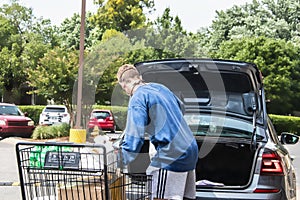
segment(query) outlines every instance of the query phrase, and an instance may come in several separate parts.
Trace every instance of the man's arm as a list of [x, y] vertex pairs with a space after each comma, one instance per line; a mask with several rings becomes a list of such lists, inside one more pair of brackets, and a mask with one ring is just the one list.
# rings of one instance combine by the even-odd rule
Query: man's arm
[[128, 109], [126, 128], [124, 131], [125, 132], [125, 136], [123, 141], [121, 145], [122, 150], [122, 154], [123, 164], [126, 165], [134, 160], [140, 151], [144, 143], [145, 129], [148, 122], [148, 117], [147, 110], [141, 106], [133, 106]]

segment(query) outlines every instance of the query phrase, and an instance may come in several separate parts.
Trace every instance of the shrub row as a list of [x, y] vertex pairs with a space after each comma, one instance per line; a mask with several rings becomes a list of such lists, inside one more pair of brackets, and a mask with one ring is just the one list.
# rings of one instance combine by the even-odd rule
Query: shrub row
[[[125, 126], [126, 119], [127, 113], [127, 107], [115, 106], [112, 107], [110, 106], [94, 105], [93, 108], [96, 109], [108, 109], [112, 110], [115, 117], [116, 122], [118, 130], [123, 130]], [[28, 116], [34, 121], [37, 126], [39, 122], [39, 116], [45, 106], [39, 105], [29, 105], [23, 106], [25, 105], [22, 105], [18, 106], [22, 112], [27, 113], [28, 113]]]
[[35, 123], [37, 125], [39, 121], [39, 115], [40, 115], [42, 111], [45, 106], [39, 105], [21, 105], [19, 106], [18, 106], [23, 113], [28, 113], [28, 115]]
[[[278, 134], [285, 132], [290, 132], [295, 134], [300, 135], [300, 117], [275, 115], [269, 114], [270, 118], [273, 123], [276, 130]], [[98, 109], [111, 109], [114, 115], [117, 126], [117, 130], [124, 130], [126, 124], [127, 108], [128, 107], [110, 106], [94, 105], [93, 108]], [[57, 127], [52, 128], [43, 126], [37, 126], [36, 133], [32, 136], [40, 139], [53, 138], [60, 136], [67, 136], [69, 132], [69, 128], [65, 126], [62, 127], [62, 129], [67, 129], [67, 131], [56, 130]], [[27, 112], [29, 116], [33, 119], [36, 125], [38, 125], [39, 117], [40, 113], [41, 113], [44, 106], [18, 106], [23, 112]], [[49, 135], [47, 137], [46, 134], [48, 131]]]
[[[26, 112], [31, 119], [35, 122], [36, 127], [32, 135], [33, 140], [34, 139], [50, 139], [58, 137], [70, 136], [69, 135], [70, 126], [65, 124], [52, 126], [42, 126], [38, 125], [39, 121], [39, 116], [45, 106], [37, 105], [33, 106], [19, 106], [20, 110], [25, 113]], [[117, 127], [117, 130], [123, 130], [125, 127], [126, 123], [127, 111], [127, 107], [113, 106], [115, 107], [108, 106], [94, 105], [93, 108], [96, 109], [108, 109], [112, 110], [113, 114], [114, 114]]]
[[42, 125], [36, 126], [36, 127], [31, 137], [34, 139], [50, 139], [60, 137], [64, 137], [69, 136], [70, 129], [70, 125], [66, 123], [62, 123], [60, 124], [49, 126], [40, 126]]
[[296, 134], [300, 136], [300, 117], [289, 116], [285, 116], [277, 115], [270, 114], [269, 116], [277, 132], [277, 134], [281, 134], [283, 132], [288, 132]]

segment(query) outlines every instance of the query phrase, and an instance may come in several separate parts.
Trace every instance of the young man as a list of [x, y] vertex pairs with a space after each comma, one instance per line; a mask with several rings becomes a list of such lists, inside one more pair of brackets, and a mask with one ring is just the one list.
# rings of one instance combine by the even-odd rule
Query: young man
[[190, 129], [184, 119], [181, 107], [182, 103], [170, 90], [161, 84], [153, 83], [145, 83], [137, 70], [133, 65], [125, 64], [119, 68], [117, 75], [118, 81], [124, 91], [131, 96], [128, 107], [127, 121], [125, 131], [125, 135], [124, 140], [121, 145], [122, 151], [123, 161], [125, 165], [134, 160], [139, 152], [144, 142], [145, 134], [149, 136], [150, 141], [154, 146], [156, 150], [155, 154], [151, 159], [151, 163], [147, 170], [147, 174], [153, 177], [152, 195], [154, 199], [170, 199], [174, 200], [191, 199], [195, 199], [195, 169], [198, 156], [198, 149], [196, 141]]

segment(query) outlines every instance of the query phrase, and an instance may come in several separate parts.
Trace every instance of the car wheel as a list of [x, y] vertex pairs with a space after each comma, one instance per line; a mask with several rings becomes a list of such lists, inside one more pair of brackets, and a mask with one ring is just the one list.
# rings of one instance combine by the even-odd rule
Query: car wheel
[[113, 129], [112, 128], [111, 133], [115, 133], [116, 131], [116, 124]]
[[88, 131], [89, 134], [93, 132], [93, 128], [89, 128]]

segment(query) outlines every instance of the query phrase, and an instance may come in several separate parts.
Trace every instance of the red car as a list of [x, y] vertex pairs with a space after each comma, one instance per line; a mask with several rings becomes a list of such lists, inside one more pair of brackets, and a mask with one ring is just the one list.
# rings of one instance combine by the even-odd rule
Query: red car
[[25, 114], [21, 112], [17, 106], [13, 104], [4, 103], [0, 103], [0, 139], [2, 139], [10, 136], [27, 137], [31, 137], [32, 134], [35, 127], [34, 125], [34, 121], [28, 117], [26, 113]]
[[112, 110], [94, 109], [91, 114], [90, 120], [88, 124], [89, 132], [91, 132], [93, 131], [95, 126], [98, 126], [99, 130], [115, 132], [116, 130], [116, 125], [113, 114], [111, 111]]

